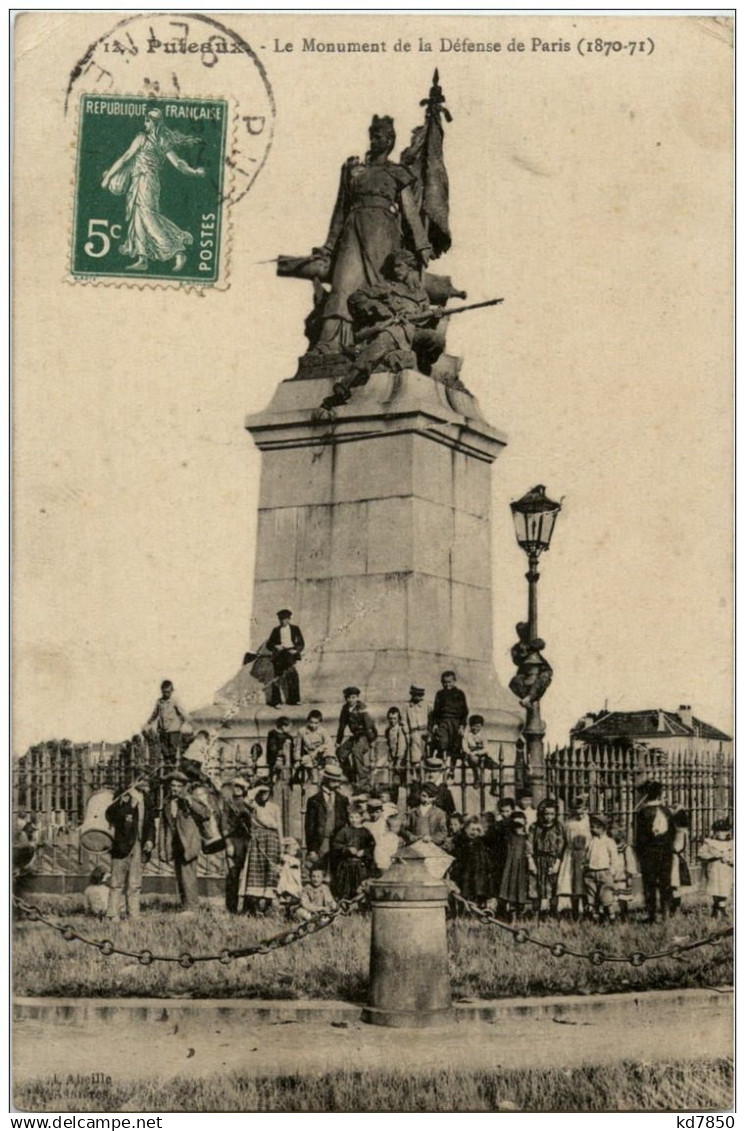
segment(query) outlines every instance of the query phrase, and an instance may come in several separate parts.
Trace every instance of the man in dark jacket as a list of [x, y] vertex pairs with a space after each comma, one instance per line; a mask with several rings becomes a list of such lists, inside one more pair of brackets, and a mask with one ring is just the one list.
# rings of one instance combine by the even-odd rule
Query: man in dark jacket
[[663, 788], [660, 782], [650, 780], [644, 788], [644, 797], [637, 810], [635, 848], [640, 870], [648, 920], [654, 923], [658, 909], [664, 919], [671, 910], [672, 893], [671, 878], [673, 850], [675, 831], [672, 812], [662, 801]]
[[305, 815], [305, 844], [310, 864], [317, 864], [329, 873], [331, 867], [330, 852], [331, 843], [336, 832], [348, 823], [349, 806], [348, 799], [338, 791], [344, 779], [340, 767], [334, 763], [327, 763], [323, 772], [320, 789], [308, 799]]
[[198, 903], [197, 863], [202, 844], [202, 827], [212, 814], [209, 807], [193, 795], [188, 778], [183, 773], [175, 772], [168, 775], [169, 795], [164, 802], [159, 831], [159, 851], [161, 860], [173, 864], [179, 894], [183, 911], [195, 911]]
[[280, 624], [272, 630], [265, 644], [271, 655], [274, 673], [269, 705], [278, 706], [284, 701], [289, 705], [297, 705], [300, 701], [300, 688], [296, 664], [300, 660], [305, 646], [303, 635], [299, 627], [291, 623], [292, 612], [288, 609], [280, 609], [277, 614]]
[[111, 876], [107, 918], [116, 920], [120, 917], [125, 899], [127, 915], [131, 918], [139, 917], [143, 866], [149, 861], [155, 842], [155, 826], [153, 808], [146, 781], [140, 780], [108, 806], [105, 815], [113, 834], [111, 853]]
[[232, 796], [224, 802], [221, 817], [221, 830], [226, 843], [227, 868], [225, 889], [226, 893], [226, 910], [235, 915], [242, 909], [239, 905], [239, 883], [246, 857], [251, 831], [251, 813], [246, 799], [250, 787], [248, 781], [237, 777], [232, 784]]
[[453, 670], [443, 671], [441, 678], [442, 686], [436, 694], [431, 719], [431, 723], [434, 740], [434, 747], [443, 759], [450, 758], [451, 769], [462, 756], [462, 734], [467, 724], [469, 710], [465, 693], [456, 686], [456, 674]]

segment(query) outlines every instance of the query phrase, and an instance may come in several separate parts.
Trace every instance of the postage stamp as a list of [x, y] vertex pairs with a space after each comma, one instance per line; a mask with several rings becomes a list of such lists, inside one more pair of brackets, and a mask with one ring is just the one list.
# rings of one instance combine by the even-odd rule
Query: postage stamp
[[174, 279], [205, 285], [217, 284], [224, 275], [223, 213], [225, 202], [226, 145], [229, 134], [229, 102], [218, 99], [162, 99], [84, 94], [81, 98], [74, 200], [74, 222], [71, 255], [71, 273], [74, 278], [107, 277]]

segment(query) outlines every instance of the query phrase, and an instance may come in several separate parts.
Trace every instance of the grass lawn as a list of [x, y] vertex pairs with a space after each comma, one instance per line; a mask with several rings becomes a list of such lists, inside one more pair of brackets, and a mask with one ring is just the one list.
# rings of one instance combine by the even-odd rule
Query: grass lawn
[[[279, 951], [229, 963], [200, 963], [188, 970], [171, 963], [154, 963], [146, 968], [130, 957], [103, 957], [99, 951], [78, 942], [69, 942], [41, 923], [18, 922], [13, 935], [14, 991], [18, 996], [114, 997], [327, 998], [363, 1002], [367, 991], [370, 929], [369, 913], [338, 919], [331, 927]], [[451, 978], [454, 997], [472, 999], [730, 985], [733, 977], [732, 939], [687, 953], [681, 960], [665, 959], [634, 968], [627, 964], [595, 965], [569, 956], [558, 958], [529, 944], [519, 945], [497, 927], [462, 918], [448, 925]], [[243, 946], [284, 929], [288, 924], [280, 918], [231, 917], [216, 902], [204, 903], [195, 917], [182, 917], [169, 902], [154, 896], [145, 901], [145, 914], [137, 922], [101, 923], [81, 913], [80, 896], [39, 896], [33, 901], [46, 912], [93, 938], [109, 938], [117, 945], [136, 951], [147, 948], [157, 953], [218, 953], [225, 947]], [[704, 904], [688, 908], [668, 923], [600, 926], [589, 923], [527, 924], [531, 934], [589, 951], [597, 948], [614, 953], [650, 952], [706, 935], [714, 925]]]
[[544, 1112], [601, 1112], [624, 1111], [665, 1112], [722, 1111], [733, 1104], [733, 1062], [722, 1059], [654, 1063], [623, 1062], [617, 1065], [589, 1066], [567, 1069], [478, 1072], [453, 1071], [412, 1075], [392, 1072], [340, 1072], [311, 1077], [292, 1075], [255, 1078], [239, 1073], [208, 1077], [177, 1077], [170, 1081], [139, 1080], [87, 1086], [44, 1077], [15, 1088], [14, 1103], [20, 1111], [171, 1112], [480, 1112], [507, 1111]]

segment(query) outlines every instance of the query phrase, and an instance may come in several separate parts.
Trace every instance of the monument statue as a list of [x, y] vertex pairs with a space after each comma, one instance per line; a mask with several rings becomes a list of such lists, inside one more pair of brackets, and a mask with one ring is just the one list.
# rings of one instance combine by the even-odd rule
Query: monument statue
[[[475, 396], [458, 380], [460, 361], [444, 352], [447, 320], [465, 310], [498, 304], [502, 299], [457, 306], [450, 300], [467, 298], [448, 278], [427, 268], [450, 248], [448, 182], [443, 155], [443, 123], [450, 121], [436, 71], [421, 124], [414, 130], [410, 146], [394, 161], [395, 131], [391, 117], [373, 117], [367, 156], [345, 161], [326, 242], [304, 257], [278, 256], [277, 274], [312, 282], [315, 302], [305, 326], [309, 345], [294, 375], [279, 383], [267, 408], [248, 417], [245, 425], [262, 454], [252, 605], [252, 636], [255, 644], [275, 610], [286, 604], [296, 611], [304, 636], [302, 704], [288, 701], [282, 709], [293, 726], [302, 724], [311, 704], [327, 721], [337, 717], [340, 694], [350, 682], [361, 689], [374, 726], [382, 732], [391, 704], [403, 703], [412, 684], [435, 691], [444, 670], [456, 670], [473, 708], [484, 718], [485, 742], [512, 767], [524, 714], [494, 670], [492, 628], [492, 466], [506, 445], [506, 437], [486, 420]], [[242, 705], [230, 718], [231, 740], [248, 747], [275, 726], [276, 708], [266, 704], [255, 664], [248, 664], [218, 692], [214, 708], [202, 717], [219, 717], [223, 703]], [[331, 417], [334, 426], [319, 429], [319, 420]]]
[[[468, 296], [454, 287], [449, 277], [426, 272], [427, 264], [450, 248], [448, 181], [444, 160], [442, 117], [451, 122], [436, 70], [428, 97], [420, 102], [425, 108], [425, 123], [414, 129], [411, 142], [396, 164], [389, 159], [397, 139], [392, 117], [374, 115], [369, 132], [369, 148], [363, 161], [351, 156], [342, 167], [338, 193], [325, 243], [306, 257], [278, 256], [278, 275], [312, 280], [315, 304], [304, 325], [310, 345], [305, 360], [318, 375], [337, 377], [332, 393], [324, 399], [320, 408], [328, 413], [349, 400], [352, 388], [365, 383], [373, 371], [385, 368], [395, 372], [412, 367], [429, 376], [445, 348], [445, 318], [456, 311], [445, 310], [449, 298]], [[457, 380], [458, 359], [451, 359], [449, 379]], [[491, 300], [480, 305], [494, 305], [503, 300]]]

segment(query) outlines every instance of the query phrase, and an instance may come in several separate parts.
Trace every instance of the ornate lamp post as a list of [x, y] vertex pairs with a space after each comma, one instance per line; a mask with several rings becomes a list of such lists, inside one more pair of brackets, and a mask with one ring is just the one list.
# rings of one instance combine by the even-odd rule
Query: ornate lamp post
[[536, 800], [540, 800], [545, 790], [545, 777], [543, 739], [546, 727], [541, 718], [540, 701], [551, 681], [553, 673], [551, 666], [541, 653], [546, 644], [538, 637], [537, 604], [538, 562], [542, 552], [549, 549], [554, 526], [562, 505], [547, 498], [544, 485], [538, 485], [529, 491], [519, 500], [510, 504], [518, 543], [528, 556], [528, 621], [517, 624], [518, 641], [512, 650], [512, 658], [518, 669], [509, 686], [526, 710], [526, 722], [522, 733], [526, 743], [525, 758], [525, 770], [528, 783], [532, 786]]

